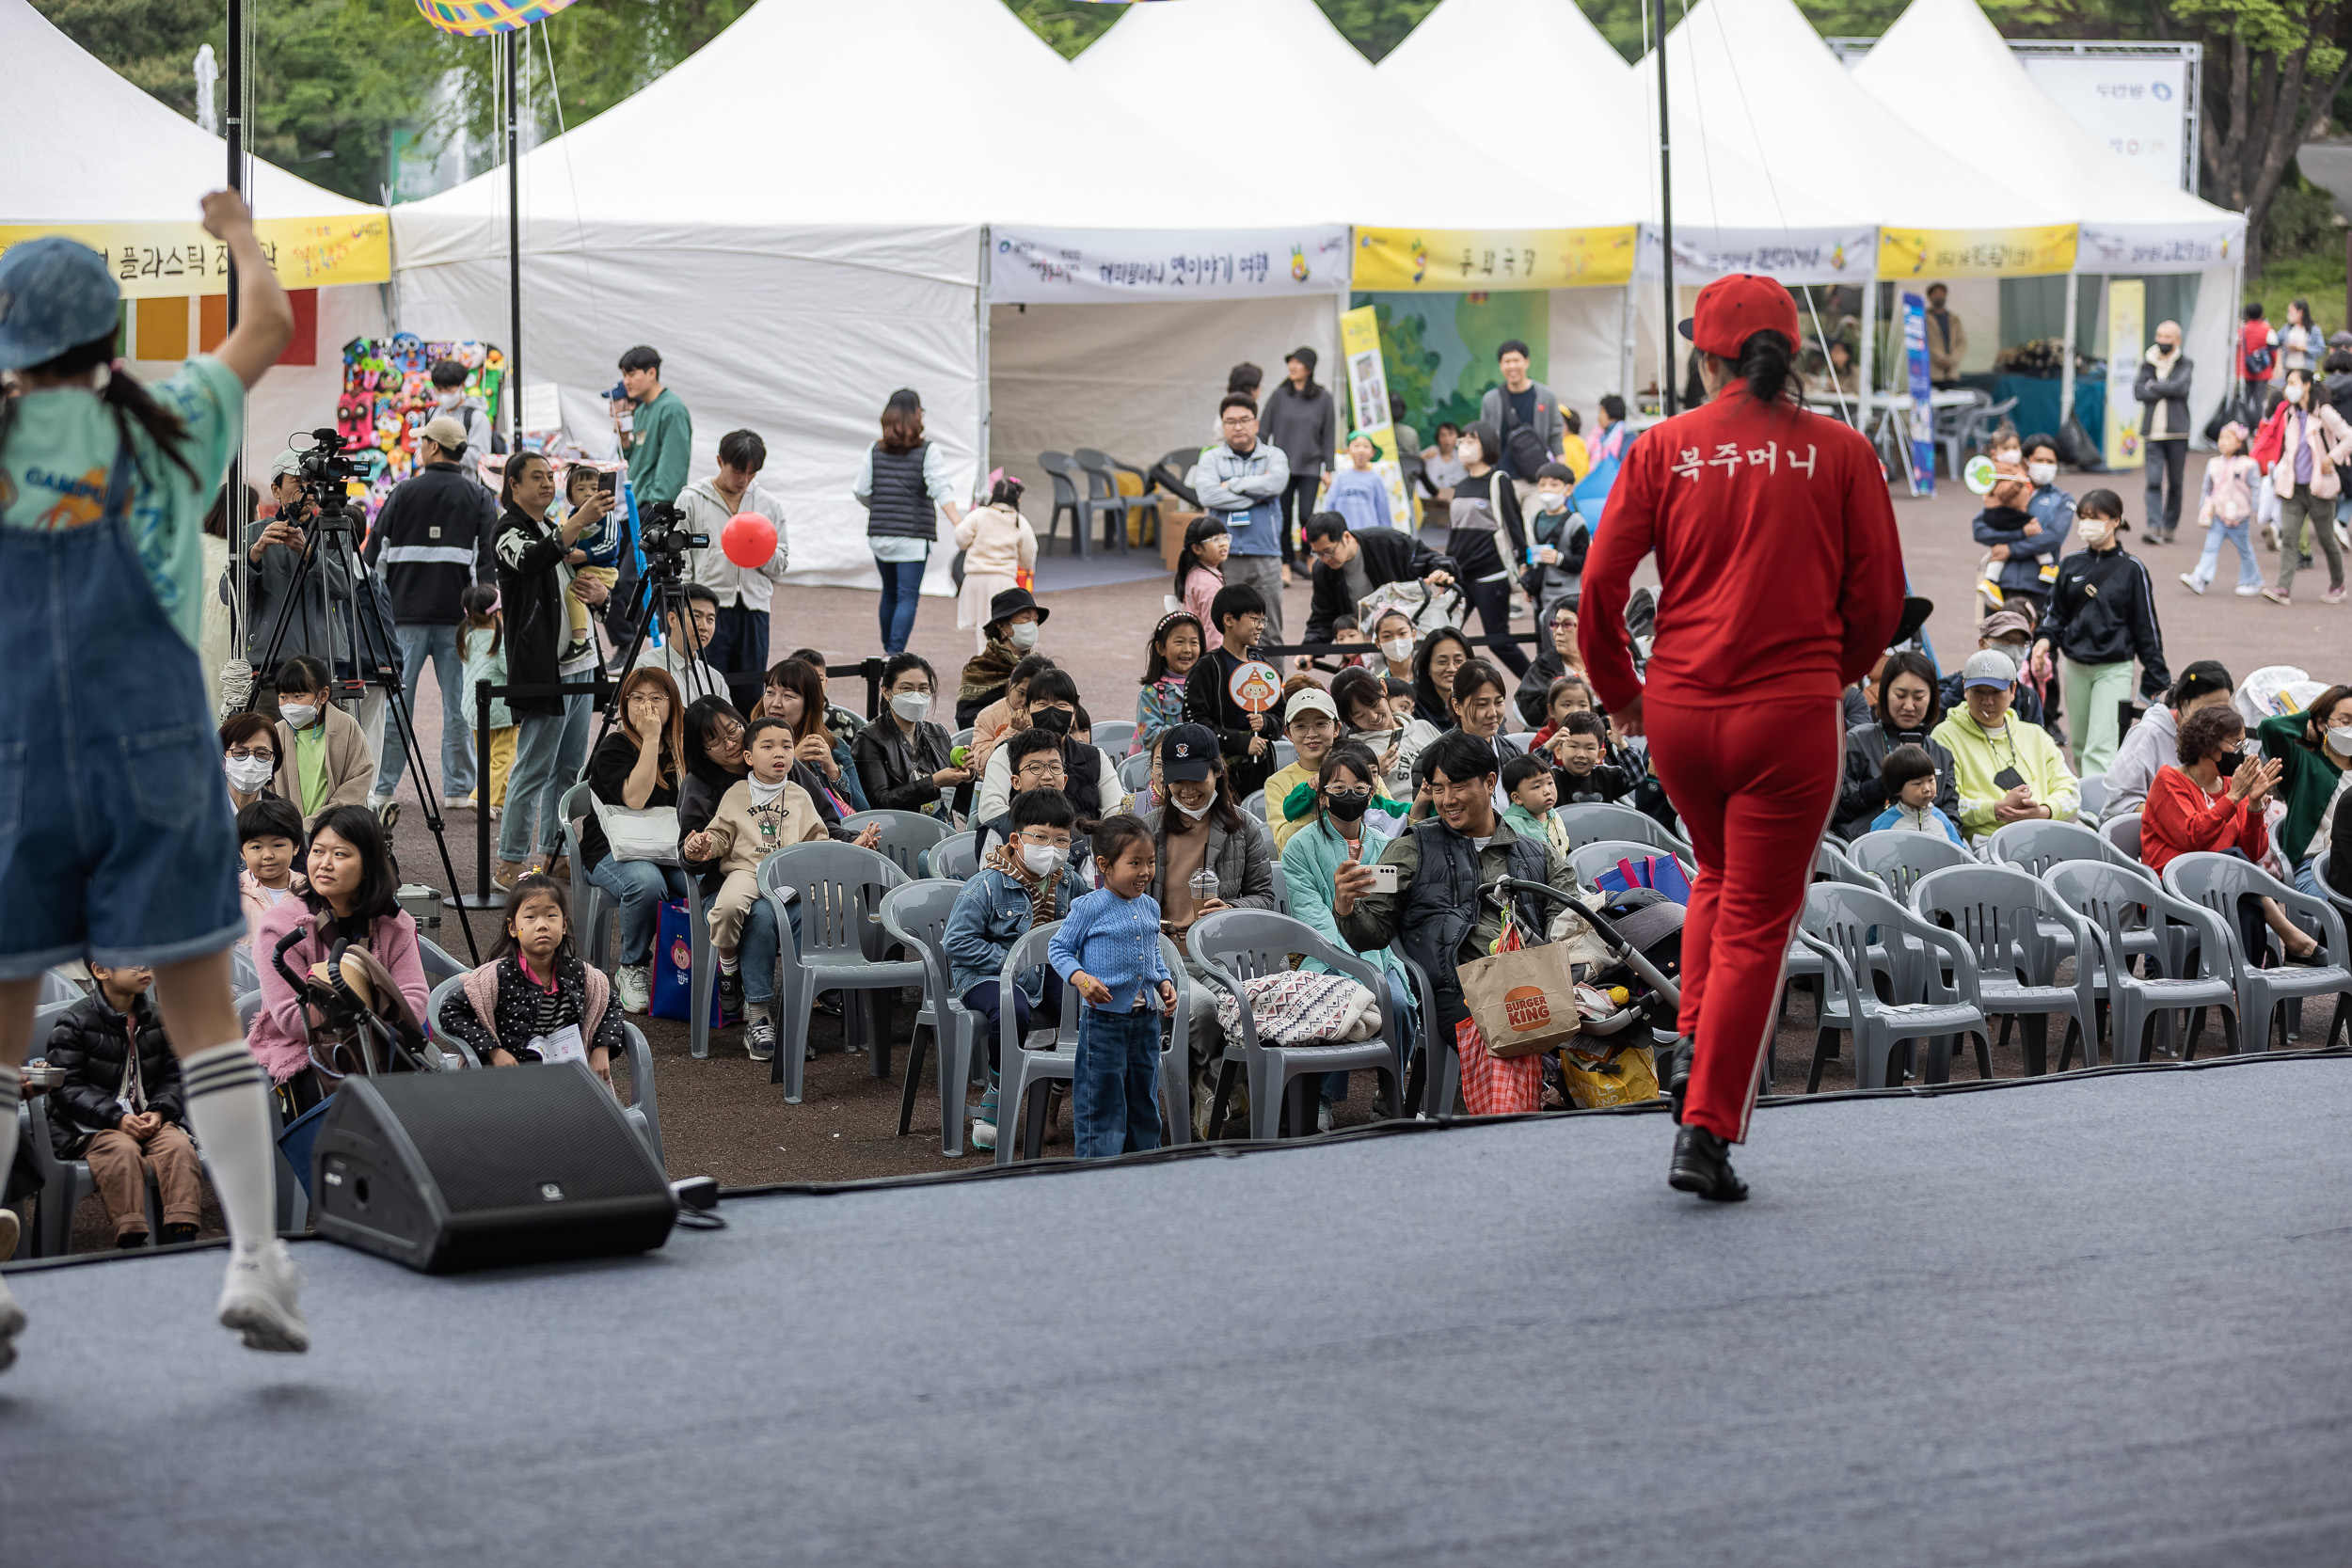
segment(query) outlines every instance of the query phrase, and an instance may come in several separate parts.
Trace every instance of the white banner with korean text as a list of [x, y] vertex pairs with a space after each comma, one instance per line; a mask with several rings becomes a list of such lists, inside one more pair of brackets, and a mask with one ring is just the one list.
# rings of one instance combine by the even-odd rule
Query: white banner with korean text
[[1279, 230], [1152, 230], [1032, 229], [993, 225], [988, 299], [1001, 304], [1083, 303], [1263, 298], [1296, 294], [1343, 294], [1349, 289], [1349, 230], [1343, 225]]

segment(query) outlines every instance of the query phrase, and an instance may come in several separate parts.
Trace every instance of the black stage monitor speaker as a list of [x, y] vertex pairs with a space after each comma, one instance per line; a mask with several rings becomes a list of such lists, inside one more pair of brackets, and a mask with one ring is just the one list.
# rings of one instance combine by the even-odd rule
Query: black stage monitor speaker
[[493, 1069], [347, 1078], [332, 1101], [313, 1148], [311, 1188], [319, 1234], [428, 1273], [639, 1252], [661, 1246], [675, 1220], [675, 1203], [663, 1172], [601, 1082], [580, 1062]]

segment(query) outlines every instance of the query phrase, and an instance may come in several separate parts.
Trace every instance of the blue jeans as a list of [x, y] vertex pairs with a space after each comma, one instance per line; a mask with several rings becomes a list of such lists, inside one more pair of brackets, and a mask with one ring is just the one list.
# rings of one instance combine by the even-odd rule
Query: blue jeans
[[561, 769], [562, 755], [572, 717], [568, 711], [563, 715], [519, 715], [516, 754], [509, 774], [507, 800], [501, 824], [498, 853], [501, 860], [517, 863], [532, 860], [534, 847], [533, 823], [537, 820], [536, 850], [543, 859], [553, 856], [561, 834], [560, 800], [571, 779]]
[[[738, 934], [738, 957], [747, 1003], [770, 1003], [774, 999], [781, 949], [774, 902], [763, 896], [753, 903]], [[800, 908], [798, 900], [787, 906], [795, 953], [799, 951]]]
[[2208, 525], [2201, 557], [2191, 575], [2201, 583], [2210, 584], [2217, 574], [2219, 554], [2225, 540], [2235, 548], [2238, 558], [2238, 586], [2259, 588], [2264, 584], [2250, 538], [2250, 521], [2224, 524], [2217, 521]]
[[[986, 1055], [992, 1072], [1001, 1068], [1001, 1013], [1005, 988], [1002, 981], [983, 981], [968, 989], [961, 999], [964, 1007], [981, 1021]], [[1057, 1023], [1063, 1013], [1062, 981], [1049, 967], [1045, 970], [1041, 1003], [1034, 1007], [1025, 994], [1017, 987], [1010, 988], [1016, 1039], [1025, 1037], [1033, 1026], [1033, 1015], [1041, 1011]]]
[[652, 946], [661, 903], [687, 895], [687, 877], [681, 869], [644, 861], [621, 861], [608, 855], [588, 873], [588, 880], [614, 896], [619, 904], [621, 942], [620, 963], [626, 966], [644, 962]]
[[[431, 658], [441, 695], [441, 741], [442, 798], [464, 798], [474, 790], [475, 762], [472, 750], [474, 711], [472, 693], [464, 684], [453, 626], [397, 626], [392, 629], [402, 657], [404, 696], [413, 717], [418, 684], [426, 659]], [[393, 793], [405, 769], [405, 747], [386, 743], [373, 794], [389, 799]]]
[[914, 622], [927, 559], [911, 562], [890, 562], [875, 561], [882, 578], [882, 596], [879, 609], [879, 623], [885, 653], [892, 656], [904, 651]]
[[170, 965], [230, 948], [246, 935], [237, 891], [237, 841], [197, 653], [166, 616], [124, 523], [118, 517], [64, 529], [0, 528], [0, 581], [8, 584], [9, 605], [0, 622], [0, 979], [29, 979], [55, 964], [84, 958], [113, 967]]
[[730, 606], [720, 610], [716, 628], [705, 647], [703, 657], [712, 668], [726, 675], [745, 673], [763, 673], [769, 666], [771, 619], [768, 611]]
[[1106, 1012], [1089, 1006], [1083, 1012], [1075, 1055], [1073, 1090], [1075, 1153], [1077, 1158], [1101, 1158], [1160, 1148], [1162, 1137], [1156, 1093], [1162, 1016], [1154, 1005], [1141, 1011]]

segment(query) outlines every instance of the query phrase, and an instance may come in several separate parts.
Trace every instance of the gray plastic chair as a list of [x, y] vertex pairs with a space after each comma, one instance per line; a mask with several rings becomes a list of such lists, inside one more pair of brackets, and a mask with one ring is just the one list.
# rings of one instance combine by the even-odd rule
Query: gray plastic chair
[[[2094, 984], [2109, 1001], [2111, 1051], [2118, 1065], [2147, 1060], [2149, 1030], [2172, 1008], [2224, 1007], [2225, 1048], [2233, 1054], [2238, 1051], [2237, 992], [2228, 924], [2208, 909], [2173, 895], [2148, 876], [2103, 861], [2074, 860], [2053, 864], [2040, 879], [2088, 924], [2099, 957]], [[2131, 938], [2150, 938], [2158, 947], [2188, 945], [2165, 942], [2166, 929], [2177, 926], [2193, 927], [2201, 939], [2192, 947], [2195, 974], [2187, 973], [2187, 959], [2178, 977], [2147, 978], [2132, 974], [2129, 966]]]
[[[1073, 1081], [1082, 1000], [1073, 988], [1063, 986], [1061, 1014], [1056, 1021], [1053, 1045], [1030, 1049], [1019, 1035], [1015, 1008], [1000, 1008], [997, 1132], [993, 1163], [1001, 1165], [1040, 1157], [1048, 1099], [1038, 1090]], [[1179, 1003], [1163, 1037], [1158, 1081], [1164, 1147], [1191, 1142], [1189, 1079], [1189, 1016], [1191, 981], [1177, 945], [1164, 934], [1160, 939], [1161, 955], [1173, 978]], [[1009, 986], [1017, 975], [1043, 963], [1058, 921], [1033, 927], [1013, 944], [1000, 975]], [[1032, 1017], [1033, 1028], [1043, 1028], [1042, 1017]]]
[[[2043, 922], [2056, 922], [2070, 928], [2077, 953], [2092, 950], [2088, 926], [2039, 879], [2012, 867], [1968, 864], [1931, 871], [1918, 878], [1908, 897], [1915, 913], [1931, 922], [1941, 914], [1975, 952], [1978, 990], [1970, 997], [1987, 1016], [2003, 1018], [2001, 1045], [2006, 1046], [2012, 1019], [2023, 1019], [2025, 1067], [2030, 1076], [2047, 1072], [2047, 1015], [2063, 1011], [2069, 1020], [2061, 1061], [2080, 1043], [2097, 1039], [2098, 1016], [2094, 964], [2077, 962], [2072, 985], [2058, 984], [2058, 952], [2042, 935]], [[2096, 1050], [2085, 1049], [2085, 1067], [2096, 1066]]]
[[[36, 1005], [44, 1006], [60, 1003], [70, 1004], [79, 1000], [86, 994], [82, 988], [54, 969], [43, 971], [40, 976], [40, 987]], [[250, 949], [241, 946], [235, 950], [245, 956], [246, 967], [251, 968]], [[243, 989], [253, 989], [250, 985]]]
[[936, 1051], [936, 1073], [942, 1128], [941, 1153], [950, 1158], [962, 1156], [965, 1092], [973, 1074], [977, 1023], [953, 990], [950, 965], [943, 946], [948, 917], [961, 890], [961, 882], [931, 879], [910, 882], [892, 889], [882, 899], [879, 912], [884, 929], [924, 963], [925, 1004], [910, 1035], [898, 1136], [908, 1135], [927, 1048], [922, 1030], [928, 1026]]
[[575, 912], [585, 939], [578, 944], [585, 961], [610, 973], [615, 968], [613, 925], [618, 905], [613, 896], [589, 879], [580, 852], [580, 833], [577, 825], [594, 815], [591, 787], [584, 780], [565, 790], [558, 804], [564, 840], [563, 847], [574, 870], [574, 898], [579, 901]]
[[437, 983], [453, 975], [461, 975], [469, 972], [469, 968], [432, 940], [420, 935], [418, 941], [421, 967], [428, 981]]
[[1138, 727], [1133, 720], [1107, 720], [1095, 721], [1090, 728], [1091, 745], [1117, 760], [1121, 757]]
[[2352, 897], [2336, 892], [2330, 879], [2332, 848], [2320, 850], [2313, 858], [2313, 868], [2316, 880], [2339, 912], [2352, 913]]
[[[647, 1146], [659, 1164], [664, 1161], [659, 1123], [658, 1092], [648, 1042], [635, 1025], [623, 1016], [624, 1052], [627, 1058], [631, 1101], [623, 1107], [623, 1114]], [[442, 1059], [457, 1071], [486, 1067], [473, 1048], [461, 1037], [439, 1034], [438, 1022], [445, 1000], [461, 990], [468, 972], [462, 972], [437, 984], [427, 1002], [427, 1012], [434, 1023], [434, 1039], [443, 1047]], [[617, 993], [612, 993], [607, 1007], [618, 1009]]]
[[[44, 1094], [26, 1096], [19, 1106], [19, 1147], [24, 1149], [40, 1182], [27, 1257], [60, 1257], [70, 1252], [74, 1215], [82, 1201], [98, 1191], [86, 1161], [58, 1159], [54, 1151]], [[76, 997], [38, 1003], [27, 1056], [42, 1058], [53, 1020], [74, 1005]], [[146, 1208], [151, 1240], [161, 1236], [158, 1196], [151, 1173], [147, 1181]]]
[[2233, 908], [2238, 897], [2257, 895], [2277, 900], [2292, 915], [2313, 917], [2319, 922], [2323, 963], [2257, 968], [2260, 956], [2231, 950], [2237, 971], [2239, 1016], [2247, 1030], [2246, 1047], [2267, 1050], [2275, 1027], [2280, 1050], [2288, 1048], [2288, 1022], [2280, 1010], [2290, 1000], [2335, 992], [2336, 1009], [2322, 1049], [2333, 1049], [2339, 1033], [2352, 1034], [2352, 970], [2344, 918], [2329, 901], [2312, 897], [2280, 881], [2250, 863], [2219, 853], [2191, 852], [2175, 857], [2164, 869], [2162, 879], [2166, 892], [2206, 908], [2219, 917], [2233, 945], [2237, 940]]
[[1146, 486], [1136, 495], [1124, 495], [1119, 491], [1118, 475], [1122, 469], [1142, 478], [1143, 471], [1125, 465], [1094, 449], [1075, 448], [1072, 455], [1088, 479], [1089, 506], [1108, 513], [1114, 531], [1110, 538], [1120, 554], [1129, 552], [1127, 519], [1147, 510], [1151, 515], [1151, 531], [1142, 537], [1143, 544], [1156, 546], [1160, 537], [1162, 497]]
[[[1459, 1095], [1460, 1063], [1451, 1037], [1440, 1029], [1434, 983], [1425, 969], [1401, 952], [1393, 952], [1406, 971], [1421, 1006], [1422, 1023], [1419, 1047], [1399, 1053], [1406, 1100], [1415, 1102], [1417, 1117], [1433, 1117], [1451, 1114]], [[1418, 1057], [1422, 1063], [1418, 1084], [1413, 1074], [1412, 1063]]]
[[1273, 762], [1277, 771], [1294, 765], [1297, 761], [1295, 744], [1285, 739], [1276, 739], [1273, 749]]
[[1249, 790], [1242, 799], [1241, 804], [1246, 815], [1256, 819], [1262, 826], [1266, 824], [1266, 804], [1263, 789]]
[[921, 878], [920, 858], [956, 831], [943, 818], [895, 809], [874, 809], [849, 815], [840, 819], [843, 829], [860, 832], [867, 824], [881, 824], [882, 832], [877, 848], [912, 879]]
[[1051, 451], [1040, 452], [1039, 465], [1050, 477], [1053, 499], [1047, 528], [1039, 534], [1039, 556], [1048, 555], [1064, 514], [1071, 518], [1072, 552], [1082, 558], [1090, 557], [1090, 515], [1083, 491], [1088, 486], [1068, 453]]
[[442, 978], [435, 984], [428, 997], [423, 1022], [428, 1040], [428, 1060], [434, 1060], [441, 1070], [454, 1071], [480, 1068], [484, 1065], [472, 1046], [461, 1037], [444, 1034], [439, 1026], [442, 1009], [450, 996], [461, 990], [467, 971]]
[[[875, 915], [883, 894], [910, 879], [897, 863], [878, 852], [826, 839], [788, 847], [770, 856], [758, 869], [758, 890], [775, 905], [781, 935], [779, 1001], [783, 1022], [771, 1081], [783, 1085], [787, 1103], [801, 1102], [811, 1010], [820, 991], [843, 991], [845, 1039], [864, 1016], [874, 1077], [889, 1076], [888, 994], [904, 986], [924, 984], [927, 975], [922, 959], [883, 960], [880, 957], [885, 937]], [[791, 939], [786, 889], [795, 892], [802, 914], [797, 954]], [[882, 1015], [877, 1019], [869, 999], [880, 992]]]
[[[1310, 1085], [1326, 1072], [1370, 1069], [1378, 1073], [1386, 1114], [1401, 1117], [1400, 1030], [1384, 974], [1376, 965], [1326, 941], [1301, 921], [1265, 911], [1216, 911], [1196, 922], [1186, 942], [1192, 958], [1203, 966], [1209, 985], [1237, 1000], [1241, 1043], [1238, 1059], [1230, 1041], [1222, 1056], [1211, 1127], [1220, 1127], [1234, 1077], [1246, 1074], [1250, 1100], [1251, 1137], [1276, 1139], [1287, 1103], [1293, 1137], [1304, 1136], [1316, 1121], [1307, 1098]], [[1290, 972], [1292, 955], [1315, 959], [1366, 988], [1375, 997], [1380, 1022], [1379, 1034], [1366, 1040], [1318, 1045], [1267, 1046], [1260, 1041], [1246, 985], [1248, 980]]]
[[954, 733], [950, 738], [950, 748], [968, 746], [973, 740], [977, 731], [973, 728], [964, 728]]
[[1670, 847], [1645, 841], [1599, 839], [1581, 844], [1566, 857], [1572, 872], [1579, 884], [1590, 887], [1598, 876], [1616, 867], [1620, 860], [1639, 861], [1661, 853], [1673, 855], [1689, 879], [1696, 880], [1695, 863], [1687, 852], [1674, 851]]
[[1559, 806], [1552, 815], [1566, 827], [1572, 848], [1599, 840], [1631, 841], [1672, 852], [1687, 865], [1695, 865], [1695, 854], [1689, 844], [1674, 835], [1646, 814], [1627, 806], [1603, 802], [1583, 802]]
[[2098, 829], [2099, 836], [2118, 854], [2134, 863], [2141, 863], [2141, 815], [2136, 811], [2102, 820]]
[[[2082, 861], [2117, 865], [2153, 883], [2155, 876], [2136, 859], [2126, 857], [2096, 832], [2076, 823], [2049, 820], [2029, 820], [2005, 825], [1992, 834], [1985, 847], [1989, 863], [2013, 865], [2040, 878], [2058, 864]], [[2174, 925], [2169, 943], [2155, 932], [2126, 924], [2122, 933], [2127, 958], [2150, 957], [2162, 962], [2167, 974], [2184, 974], [2190, 931]], [[2062, 931], [2045, 927], [2045, 932], [2064, 944], [2072, 942]]]
[[[266, 1096], [272, 1146], [277, 1154], [274, 1163], [274, 1223], [280, 1233], [299, 1232], [308, 1228], [310, 1206], [306, 1182], [295, 1171], [277, 1143], [284, 1129], [279, 1098], [274, 1091]], [[235, 1000], [241, 1030], [249, 1037], [252, 1022], [261, 1008], [261, 997], [257, 989], [241, 994]]]
[[1881, 879], [1890, 895], [1908, 902], [1917, 882], [1928, 874], [1950, 868], [1965, 868], [1983, 864], [1964, 847], [1941, 835], [1904, 831], [1887, 830], [1864, 832], [1851, 843], [1844, 857], [1861, 870]]
[[2104, 772], [2085, 775], [2078, 780], [2078, 818], [2082, 825], [2096, 829], [2101, 822], [2107, 795], [2106, 776]]
[[969, 879], [977, 870], [977, 834], [973, 832], [958, 832], [944, 840], [931, 850], [930, 865], [932, 878], [959, 881]]
[[1149, 784], [1152, 759], [1150, 752], [1146, 752], [1121, 760], [1118, 765], [1118, 773], [1121, 785], [1130, 792], [1140, 790]]
[[[1889, 1086], [1890, 1066], [1901, 1043], [1925, 1037], [1930, 1043], [1923, 1079], [1931, 1084], [1948, 1081], [1952, 1037], [1965, 1033], [1976, 1037], [1980, 1076], [1991, 1078], [1989, 1032], [1983, 1011], [1973, 999], [1981, 992], [1974, 953], [1962, 938], [1925, 922], [1883, 893], [1836, 881], [1820, 881], [1809, 886], [1800, 920], [1799, 939], [1822, 958], [1824, 996], [1806, 1093], [1817, 1092], [1823, 1068], [1836, 1052], [1834, 1036], [1842, 1031], [1853, 1036], [1857, 1086], [1866, 1089]], [[1856, 978], [1876, 968], [1872, 934], [1915, 939], [1922, 953], [1934, 949], [1945, 962], [1894, 963], [1894, 1001], [1883, 1001]], [[1883, 950], [1892, 955], [1899, 944], [1889, 942]], [[1947, 965], [1954, 978], [1943, 977]]]

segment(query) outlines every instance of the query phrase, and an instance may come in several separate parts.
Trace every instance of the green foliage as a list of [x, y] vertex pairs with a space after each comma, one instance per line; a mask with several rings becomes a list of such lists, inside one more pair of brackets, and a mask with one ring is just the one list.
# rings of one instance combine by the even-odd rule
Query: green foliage
[[[390, 134], [395, 128], [415, 123], [426, 111], [437, 79], [459, 58], [459, 44], [426, 27], [411, 0], [282, 0], [262, 8], [256, 28], [255, 153], [331, 190], [369, 202], [381, 200]], [[225, 39], [215, 38], [215, 52], [225, 51]]]
[[1328, 18], [1369, 59], [1377, 63], [1404, 39], [1435, 6], [1438, 0], [1317, 0]]
[[2333, 198], [2325, 191], [2300, 177], [2299, 170], [2290, 167], [2290, 178], [2282, 182], [2263, 222], [2264, 255], [2274, 263], [2299, 257], [2332, 255], [2341, 264], [2344, 254], [2343, 230], [2338, 228]]
[[[1423, 344], [1423, 320], [1418, 315], [1398, 316], [1391, 306], [1384, 302], [1375, 304], [1383, 364], [1391, 395], [1403, 398], [1409, 420], [1417, 420], [1431, 407], [1434, 375], [1440, 362], [1440, 355]], [[1437, 420], [1419, 427], [1423, 442], [1430, 442]]]
[[1082, 0], [1005, 0], [1010, 9], [1065, 58], [1074, 57], [1124, 14], [1118, 6], [1086, 3]]
[[2346, 324], [2346, 259], [2341, 237], [2331, 250], [2269, 261], [2261, 275], [2248, 275], [2242, 300], [2262, 300], [2274, 323], [2283, 320], [2287, 301], [2298, 297], [2310, 300], [2314, 323], [2327, 334], [2343, 329]]
[[196, 113], [196, 89], [191, 66], [197, 48], [210, 40], [221, 51], [221, 12], [210, 0], [35, 0], [42, 14], [75, 42], [137, 86], [192, 119]]

